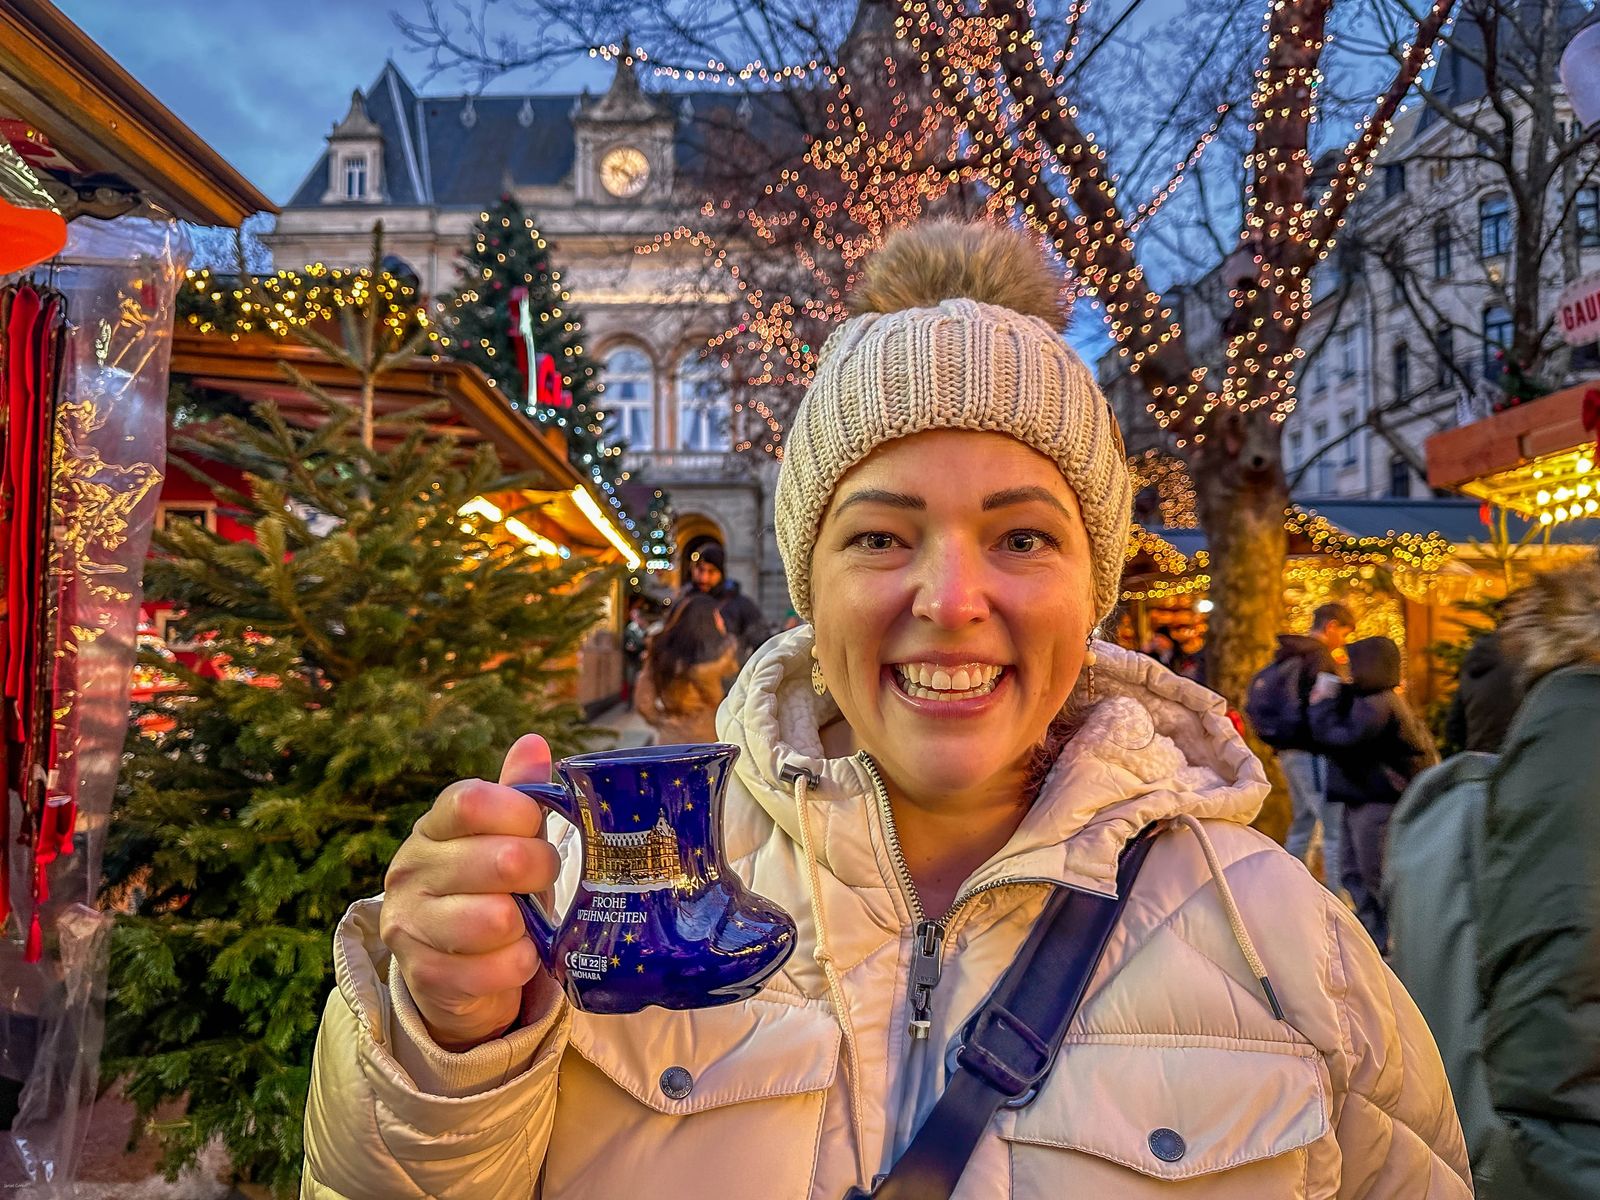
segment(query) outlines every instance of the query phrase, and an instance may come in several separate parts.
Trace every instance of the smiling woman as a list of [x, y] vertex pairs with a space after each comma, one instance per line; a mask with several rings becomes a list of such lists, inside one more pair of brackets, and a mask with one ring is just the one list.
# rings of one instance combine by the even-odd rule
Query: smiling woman
[[[775, 524], [795, 609], [808, 623], [772, 639], [750, 659], [716, 717], [719, 737], [741, 748], [723, 810], [727, 859], [745, 880], [796, 917], [796, 951], [756, 998], [714, 1009], [598, 1017], [570, 1009], [519, 933], [504, 864], [522, 863], [515, 890], [568, 892], [582, 851], [570, 835], [550, 850], [519, 792], [477, 781], [451, 785], [434, 806], [447, 840], [414, 834], [397, 855], [385, 896], [352, 909], [337, 938], [341, 985], [324, 1021], [307, 1130], [309, 1196], [433, 1195], [556, 1200], [634, 1195], [643, 1179], [659, 1200], [710, 1195], [839, 1200], [891, 1173], [880, 1197], [965, 1200], [1043, 1200], [1047, 1197], [1461, 1200], [1470, 1195], [1465, 1154], [1437, 1052], [1422, 1021], [1358, 923], [1282, 849], [1250, 828], [1268, 785], [1217, 696], [1148, 659], [1092, 639], [1115, 605], [1130, 522], [1129, 476], [1114, 418], [1087, 370], [1061, 338], [1061, 280], [1035, 245], [1008, 229], [934, 224], [896, 233], [869, 264], [854, 316], [833, 333], [785, 443]], [[991, 1004], [1060, 894], [1114, 895], [1126, 899], [1052, 1067], [1042, 1032]], [[976, 1084], [975, 1052], [995, 1044], [968, 1029], [979, 1009], [1020, 1047]], [[921, 1138], [977, 1087], [989, 1097], [964, 1141]], [[550, 769], [543, 741], [529, 736], [511, 749], [504, 782], [541, 782]], [[1119, 870], [1126, 846], [1153, 829], [1136, 883]], [[942, 1154], [939, 1186], [892, 1172]], [[1003, 1069], [1040, 1056], [1045, 1064], [1008, 1092]]]

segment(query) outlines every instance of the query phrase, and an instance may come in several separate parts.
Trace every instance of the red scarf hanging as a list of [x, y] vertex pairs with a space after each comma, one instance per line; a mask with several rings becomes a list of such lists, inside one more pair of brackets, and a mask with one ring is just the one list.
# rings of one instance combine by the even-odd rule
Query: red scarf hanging
[[[56, 790], [52, 776], [57, 748], [54, 728], [54, 656], [60, 616], [55, 579], [49, 569], [53, 435], [63, 340], [62, 303], [58, 295], [23, 285], [0, 291], [0, 488], [0, 560], [5, 572], [5, 619], [0, 644], [0, 735], [6, 788], [22, 797], [22, 827], [15, 831], [16, 841], [33, 849], [32, 908], [24, 960], [38, 961], [42, 949], [38, 910], [48, 895], [48, 867], [62, 853], [70, 853], [76, 814], [72, 795]], [[0, 921], [9, 915], [9, 862], [12, 831], [7, 828], [8, 805], [0, 807]]]

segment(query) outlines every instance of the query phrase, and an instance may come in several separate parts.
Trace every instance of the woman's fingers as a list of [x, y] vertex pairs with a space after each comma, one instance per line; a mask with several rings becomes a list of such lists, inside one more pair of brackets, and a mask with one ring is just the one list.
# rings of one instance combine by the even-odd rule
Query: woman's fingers
[[455, 1018], [472, 1018], [486, 1002], [513, 999], [541, 966], [538, 953], [525, 939], [492, 951], [474, 955], [443, 954], [418, 946], [400, 960], [405, 980], [425, 1019], [436, 1028], [444, 1025], [449, 1040], [499, 1031], [449, 1028]]
[[398, 934], [439, 953], [453, 955], [472, 955], [488, 953], [526, 939], [526, 927], [520, 910], [509, 894], [491, 895], [450, 895], [428, 898], [394, 928]]
[[391, 950], [430, 1032], [441, 1044], [458, 1050], [499, 1034], [517, 1014], [521, 989], [540, 967], [539, 953], [528, 936], [513, 893], [547, 893], [561, 869], [557, 851], [543, 837], [544, 809], [509, 785], [548, 782], [551, 772], [551, 751], [542, 736], [526, 735], [508, 751], [498, 784], [479, 779], [457, 781], [444, 789], [393, 858], [386, 879], [379, 935]]
[[432, 841], [439, 842], [484, 835], [501, 835], [534, 839], [541, 835], [544, 818], [543, 809], [537, 802], [510, 787], [478, 779], [458, 781], [447, 786], [414, 827], [415, 832]]
[[414, 892], [429, 897], [540, 892], [553, 886], [560, 869], [559, 854], [550, 843], [539, 837], [484, 834], [436, 842], [426, 839], [409, 839], [391, 865], [386, 884], [388, 891]]

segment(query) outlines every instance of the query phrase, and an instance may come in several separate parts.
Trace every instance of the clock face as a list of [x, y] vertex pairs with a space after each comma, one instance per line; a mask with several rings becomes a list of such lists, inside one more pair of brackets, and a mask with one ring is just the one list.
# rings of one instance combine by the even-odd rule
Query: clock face
[[603, 186], [612, 195], [619, 198], [628, 198], [638, 195], [644, 188], [649, 179], [650, 167], [648, 160], [641, 151], [633, 147], [624, 146], [611, 149], [603, 157], [600, 164], [600, 178]]

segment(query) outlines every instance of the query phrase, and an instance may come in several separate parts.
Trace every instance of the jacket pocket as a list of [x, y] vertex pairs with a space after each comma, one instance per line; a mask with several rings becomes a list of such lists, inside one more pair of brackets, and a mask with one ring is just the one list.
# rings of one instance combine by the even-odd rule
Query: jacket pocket
[[1054, 1196], [1065, 1182], [1104, 1185], [1104, 1191], [1084, 1190], [1085, 1195], [1143, 1195], [1139, 1177], [1165, 1183], [1191, 1181], [1182, 1194], [1191, 1200], [1247, 1196], [1261, 1200], [1286, 1200], [1307, 1195], [1312, 1147], [1327, 1136], [1330, 1126], [1329, 1085], [1324, 1062], [1313, 1047], [1240, 1044], [1220, 1039], [1093, 1041], [1067, 1044], [1047, 1082], [1032, 1104], [1002, 1118], [1000, 1133], [1011, 1144], [1016, 1197]]
[[547, 1155], [544, 1198], [552, 1200], [634, 1197], [642, 1186], [655, 1200], [711, 1195], [805, 1199], [815, 1170], [827, 1097], [839, 1068], [841, 1031], [826, 1006], [758, 997], [745, 1003], [689, 1012], [649, 1009], [642, 1013], [608, 1017], [574, 1013], [570, 1048], [561, 1068], [555, 1127]]

